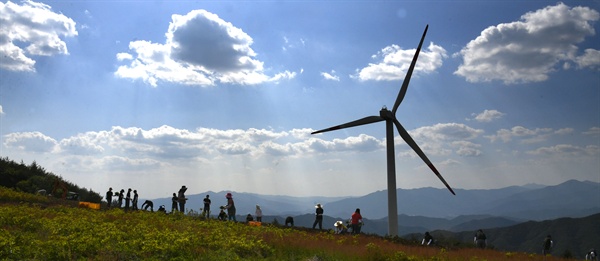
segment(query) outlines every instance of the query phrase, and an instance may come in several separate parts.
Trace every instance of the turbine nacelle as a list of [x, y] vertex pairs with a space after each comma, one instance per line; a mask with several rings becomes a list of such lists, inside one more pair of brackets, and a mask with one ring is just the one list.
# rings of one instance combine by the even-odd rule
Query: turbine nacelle
[[380, 117], [386, 120], [392, 120], [392, 122], [395, 118], [392, 112], [390, 111], [384, 106], [380, 111]]

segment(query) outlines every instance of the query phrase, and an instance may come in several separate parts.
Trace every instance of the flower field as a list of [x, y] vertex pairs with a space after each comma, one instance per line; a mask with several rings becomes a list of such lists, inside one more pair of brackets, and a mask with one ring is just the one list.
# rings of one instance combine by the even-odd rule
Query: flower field
[[199, 219], [193, 216], [178, 214], [168, 215], [158, 212], [134, 211], [128, 212], [118, 209], [100, 211], [57, 204], [46, 206], [42, 196], [20, 194], [0, 187], [0, 260], [433, 260], [560, 260], [555, 258], [521, 253], [509, 253], [490, 250], [462, 249], [448, 251], [444, 249], [395, 243], [380, 237], [364, 235], [355, 236], [280, 227], [271, 225], [251, 226], [241, 223]]

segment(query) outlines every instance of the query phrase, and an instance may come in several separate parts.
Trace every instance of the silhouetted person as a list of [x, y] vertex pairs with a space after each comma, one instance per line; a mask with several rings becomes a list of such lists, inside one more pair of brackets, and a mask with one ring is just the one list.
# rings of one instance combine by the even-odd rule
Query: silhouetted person
[[553, 247], [554, 243], [550, 235], [547, 235], [544, 240], [543, 242], [542, 249], [542, 255], [550, 255]]
[[142, 209], [147, 210], [149, 207], [153, 213], [153, 202], [149, 200], [147, 200], [142, 204], [141, 208], [142, 206]]
[[476, 233], [474, 238], [474, 242], [475, 242], [477, 248], [482, 248], [482, 249], [486, 248], [487, 243], [487, 239], [485, 234], [484, 233], [480, 228]]
[[113, 192], [112, 191], [112, 187], [110, 187], [108, 191], [106, 193], [107, 207], [110, 208], [112, 203]]
[[225, 207], [228, 211], [227, 210], [228, 220], [230, 220], [237, 221], [235, 216], [236, 214], [236, 209], [233, 198], [231, 193], [227, 193], [226, 196], [227, 201], [227, 205]]
[[261, 222], [262, 222], [262, 211], [259, 205], [256, 205], [255, 216], [256, 214], [256, 221]]
[[129, 188], [126, 195], [125, 202], [125, 209], [128, 210], [129, 210], [131, 202], [132, 198], [131, 200], [131, 193], [132, 189], [130, 188]]
[[360, 209], [358, 207], [353, 214], [352, 213], [351, 220], [352, 234], [357, 235], [355, 234], [360, 234], [360, 232], [362, 224], [362, 217], [360, 213]]
[[285, 223], [286, 228], [287, 227], [289, 223], [291, 227], [294, 227], [294, 220], [292, 216], [288, 216], [287, 218], [286, 216]]
[[171, 212], [174, 212], [178, 210], [178, 198], [176, 194], [177, 193], [173, 193], [172, 200], [172, 208]]
[[322, 226], [323, 216], [324, 211], [320, 203], [315, 206], [316, 210], [315, 215], [315, 220], [313, 224], [312, 229], [316, 229], [315, 228], [318, 223], [319, 227], [319, 230], [322, 230]]
[[422, 241], [422, 245], [424, 245], [428, 246], [433, 245], [434, 240], [432, 236], [431, 236], [429, 232], [425, 232], [425, 233], [424, 237]]
[[254, 221], [253, 217], [249, 212], [246, 217], [246, 222]]
[[118, 207], [121, 208], [123, 201], [124, 193], [124, 189], [120, 189], [122, 190], [118, 193]]
[[132, 209], [134, 210], [138, 210], [138, 195], [137, 190], [132, 191], [134, 192], [134, 196], [132, 200]]
[[202, 216], [206, 216], [204, 217], [209, 218], [210, 213], [210, 209], [211, 201], [209, 198], [209, 195], [205, 195], [207, 196], [203, 199], [204, 206]]
[[185, 213], [185, 204], [187, 200], [186, 196], [185, 198], [185, 193], [187, 190], [187, 188], [184, 184], [178, 192], [178, 199], [180, 211], [183, 213]]

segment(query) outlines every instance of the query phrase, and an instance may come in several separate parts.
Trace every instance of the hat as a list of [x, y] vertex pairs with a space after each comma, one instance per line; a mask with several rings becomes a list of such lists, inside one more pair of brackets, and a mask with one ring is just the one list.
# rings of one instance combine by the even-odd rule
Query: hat
[[231, 193], [227, 193], [226, 196], [227, 200], [228, 199], [232, 198], [232, 194]]
[[342, 221], [336, 221], [334, 224], [335, 227], [341, 226], [343, 223]]
[[314, 207], [317, 208], [321, 207], [321, 204], [319, 203]]

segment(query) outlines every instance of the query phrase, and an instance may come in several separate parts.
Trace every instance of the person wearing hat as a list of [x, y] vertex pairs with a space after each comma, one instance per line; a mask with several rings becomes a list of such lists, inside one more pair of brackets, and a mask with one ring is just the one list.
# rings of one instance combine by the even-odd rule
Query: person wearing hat
[[185, 202], [186, 204], [187, 198], [185, 197], [185, 193], [187, 190], [187, 188], [184, 184], [178, 192], [178, 199], [180, 212], [185, 213]]
[[322, 230], [322, 226], [323, 216], [324, 211], [320, 203], [315, 206], [316, 210], [315, 217], [315, 220], [312, 227], [314, 230], [317, 224], [319, 225], [319, 230]]
[[237, 222], [235, 215], [236, 215], [236, 210], [233, 198], [231, 193], [227, 193], [226, 196], [227, 201], [227, 205], [224, 207], [227, 209], [228, 213], [228, 220], [232, 220], [236, 222]]
[[335, 230], [335, 234], [343, 234], [347, 233], [348, 228], [344, 225], [342, 221], [336, 221], [334, 224]]
[[257, 223], [258, 222], [262, 222], [262, 211], [259, 205], [257, 203], [255, 213]]

